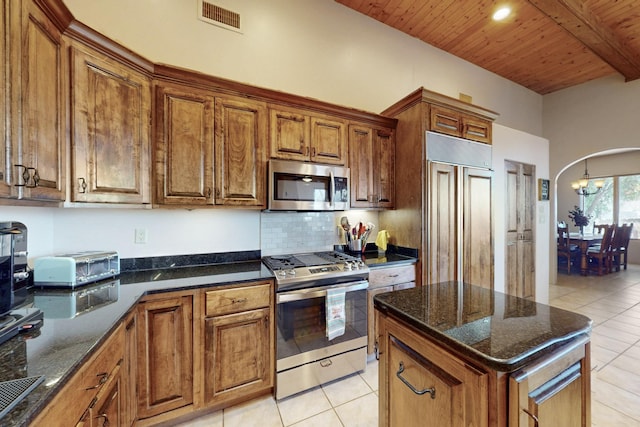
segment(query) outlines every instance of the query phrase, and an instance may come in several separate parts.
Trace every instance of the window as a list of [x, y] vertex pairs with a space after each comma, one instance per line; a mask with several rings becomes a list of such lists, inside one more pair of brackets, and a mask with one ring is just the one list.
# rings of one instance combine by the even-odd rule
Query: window
[[[636, 239], [640, 238], [640, 175], [623, 176], [604, 178], [604, 185], [600, 191], [596, 194], [584, 197], [584, 203], [585, 213], [592, 216], [591, 225], [600, 224], [628, 224], [633, 223], [633, 230], [631, 238]], [[595, 190], [593, 180], [589, 182], [588, 190]]]

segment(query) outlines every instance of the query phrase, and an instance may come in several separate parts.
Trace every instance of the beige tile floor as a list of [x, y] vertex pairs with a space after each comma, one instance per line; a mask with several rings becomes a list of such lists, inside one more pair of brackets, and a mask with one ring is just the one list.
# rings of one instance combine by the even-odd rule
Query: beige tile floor
[[[594, 325], [592, 340], [592, 425], [609, 427], [640, 426], [640, 266], [629, 266], [628, 270], [601, 277], [558, 274], [558, 283], [550, 288], [550, 304], [584, 314], [593, 319]], [[268, 396], [216, 412], [181, 425], [183, 427], [350, 427], [374, 427], [378, 425], [377, 404], [378, 395], [377, 361], [369, 361], [366, 371], [277, 402]]]

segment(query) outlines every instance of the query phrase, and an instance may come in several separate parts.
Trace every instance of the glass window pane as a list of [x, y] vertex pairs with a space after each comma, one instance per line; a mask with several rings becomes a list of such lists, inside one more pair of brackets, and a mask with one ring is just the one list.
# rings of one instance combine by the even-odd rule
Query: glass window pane
[[636, 239], [640, 238], [640, 175], [633, 175], [629, 176], [621, 176], [619, 179], [619, 224], [630, 223], [634, 224], [631, 238]]
[[[590, 230], [596, 224], [610, 224], [614, 223], [614, 199], [613, 197], [614, 193], [613, 189], [614, 181], [612, 177], [602, 179], [600, 178], [597, 180], [602, 180], [604, 184], [601, 190], [595, 194], [584, 197], [585, 209], [584, 208], [586, 214], [591, 216], [591, 218], [589, 226], [585, 227], [585, 231]], [[591, 180], [587, 188], [591, 192], [595, 192], [596, 188], [593, 180]]]

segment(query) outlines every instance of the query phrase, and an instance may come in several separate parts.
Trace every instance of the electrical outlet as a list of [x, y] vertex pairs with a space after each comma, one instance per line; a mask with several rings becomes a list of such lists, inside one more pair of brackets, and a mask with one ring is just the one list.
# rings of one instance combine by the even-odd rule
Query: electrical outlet
[[134, 243], [137, 244], [146, 244], [148, 236], [147, 229], [141, 228], [137, 228], [136, 230], [135, 228]]

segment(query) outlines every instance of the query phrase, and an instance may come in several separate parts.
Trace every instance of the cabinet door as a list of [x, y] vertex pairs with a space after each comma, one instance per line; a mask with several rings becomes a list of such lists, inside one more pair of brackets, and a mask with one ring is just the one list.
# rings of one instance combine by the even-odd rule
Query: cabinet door
[[458, 257], [457, 237], [457, 221], [458, 215], [456, 167], [448, 164], [430, 163], [429, 167], [428, 216], [429, 225], [427, 238], [428, 246], [427, 260], [429, 264], [427, 270], [428, 274], [427, 284], [439, 283], [458, 279], [459, 275], [457, 264]]
[[286, 111], [272, 108], [270, 111], [270, 135], [271, 157], [286, 160], [291, 160], [308, 161], [310, 156], [310, 148], [309, 144], [310, 136], [309, 117], [301, 113], [297, 113], [292, 111]]
[[393, 131], [389, 129], [378, 129], [374, 131], [374, 167], [373, 171], [375, 188], [375, 200], [377, 207], [386, 208], [393, 208], [395, 201], [395, 137]]
[[146, 76], [116, 61], [77, 43], [72, 50], [72, 78], [71, 87], [72, 123], [72, 201], [83, 202], [150, 203], [149, 141], [150, 137], [150, 82]]
[[250, 206], [262, 208], [266, 206], [266, 159], [264, 153], [267, 131], [267, 115], [266, 104], [241, 98], [217, 97], [215, 101], [215, 160], [216, 164], [215, 193], [215, 203], [223, 205]]
[[488, 394], [489, 374], [458, 358], [437, 344], [394, 320], [377, 313], [380, 318], [381, 350], [379, 367], [380, 371], [380, 426], [412, 426], [423, 425], [426, 420], [432, 420], [439, 426], [489, 426], [489, 399]]
[[492, 180], [492, 171], [466, 168], [463, 172], [463, 241], [462, 276], [466, 282], [493, 290], [493, 271], [492, 208], [491, 196]]
[[431, 105], [430, 108], [430, 130], [454, 136], [461, 136], [461, 114], [454, 110], [439, 106]]
[[214, 181], [213, 177], [214, 135], [214, 97], [182, 87], [160, 85], [156, 89], [156, 202], [160, 204], [201, 205], [213, 204], [213, 193]]
[[125, 322], [124, 354], [121, 372], [121, 419], [123, 427], [129, 427], [133, 425], [137, 417], [137, 401], [136, 396], [138, 352], [137, 333], [137, 312], [134, 311]]
[[392, 129], [382, 129], [359, 125], [351, 125], [349, 129], [349, 164], [351, 175], [351, 207], [366, 207], [389, 208], [393, 207], [395, 196], [395, 139]]
[[117, 367], [112, 374], [112, 378], [105, 386], [93, 404], [91, 411], [92, 427], [106, 427], [115, 426], [119, 427], [124, 425], [122, 422], [122, 406], [124, 402], [122, 397], [121, 388], [121, 378], [119, 366]]
[[0, 95], [4, 101], [0, 103], [0, 133], [2, 141], [0, 145], [0, 197], [10, 197], [12, 194], [12, 188], [10, 180], [10, 168], [11, 158], [10, 153], [11, 149], [10, 138], [7, 133], [7, 119], [10, 109], [10, 107], [6, 101], [10, 99], [10, 86], [9, 71], [13, 68], [8, 66], [8, 60], [10, 57], [10, 51], [8, 48], [7, 41], [11, 40], [10, 26], [6, 24], [8, 22], [9, 14], [5, 5], [12, 3], [5, 0], [0, 8], [0, 39]]
[[272, 315], [270, 317], [270, 307], [260, 309], [209, 318], [205, 319], [205, 398], [208, 404], [216, 403], [236, 398], [273, 387], [274, 368], [273, 363], [274, 347]]
[[521, 427], [537, 426], [542, 427], [561, 426], [574, 427], [591, 426], [590, 389], [590, 378], [589, 345], [586, 339], [578, 339], [575, 344], [559, 348], [554, 354], [532, 366], [526, 367], [510, 376], [509, 383], [509, 425]]
[[376, 352], [376, 346], [379, 345], [379, 328], [377, 322], [377, 318], [375, 315], [375, 311], [373, 299], [376, 295], [393, 291], [394, 289], [392, 285], [367, 289], [367, 294], [368, 300], [367, 305], [368, 338], [367, 353], [370, 354]]
[[177, 296], [143, 303], [139, 306], [138, 319], [138, 346], [139, 352], [138, 361], [138, 418], [145, 418], [192, 404], [193, 398], [193, 337], [192, 312], [193, 306], [192, 295], [187, 296]]
[[12, 180], [13, 184], [22, 187], [22, 197], [26, 198], [63, 201], [65, 197], [64, 173], [65, 165], [65, 107], [63, 87], [63, 77], [65, 73], [61, 32], [45, 15], [33, 1], [20, 1], [12, 4], [10, 9], [14, 15], [12, 22], [20, 27], [14, 33], [16, 38], [12, 41], [14, 52], [11, 58], [19, 60], [10, 64], [11, 81], [15, 82], [13, 88], [11, 109], [12, 135], [11, 142], [15, 144], [11, 164], [14, 165]]
[[310, 124], [311, 125], [310, 158], [311, 162], [326, 163], [340, 165], [345, 165], [346, 161], [347, 146], [346, 124], [342, 121], [334, 119], [315, 117], [311, 117]]
[[374, 153], [373, 130], [365, 126], [350, 125], [349, 130], [349, 164], [351, 177], [350, 178], [351, 207], [370, 207], [374, 201]]

